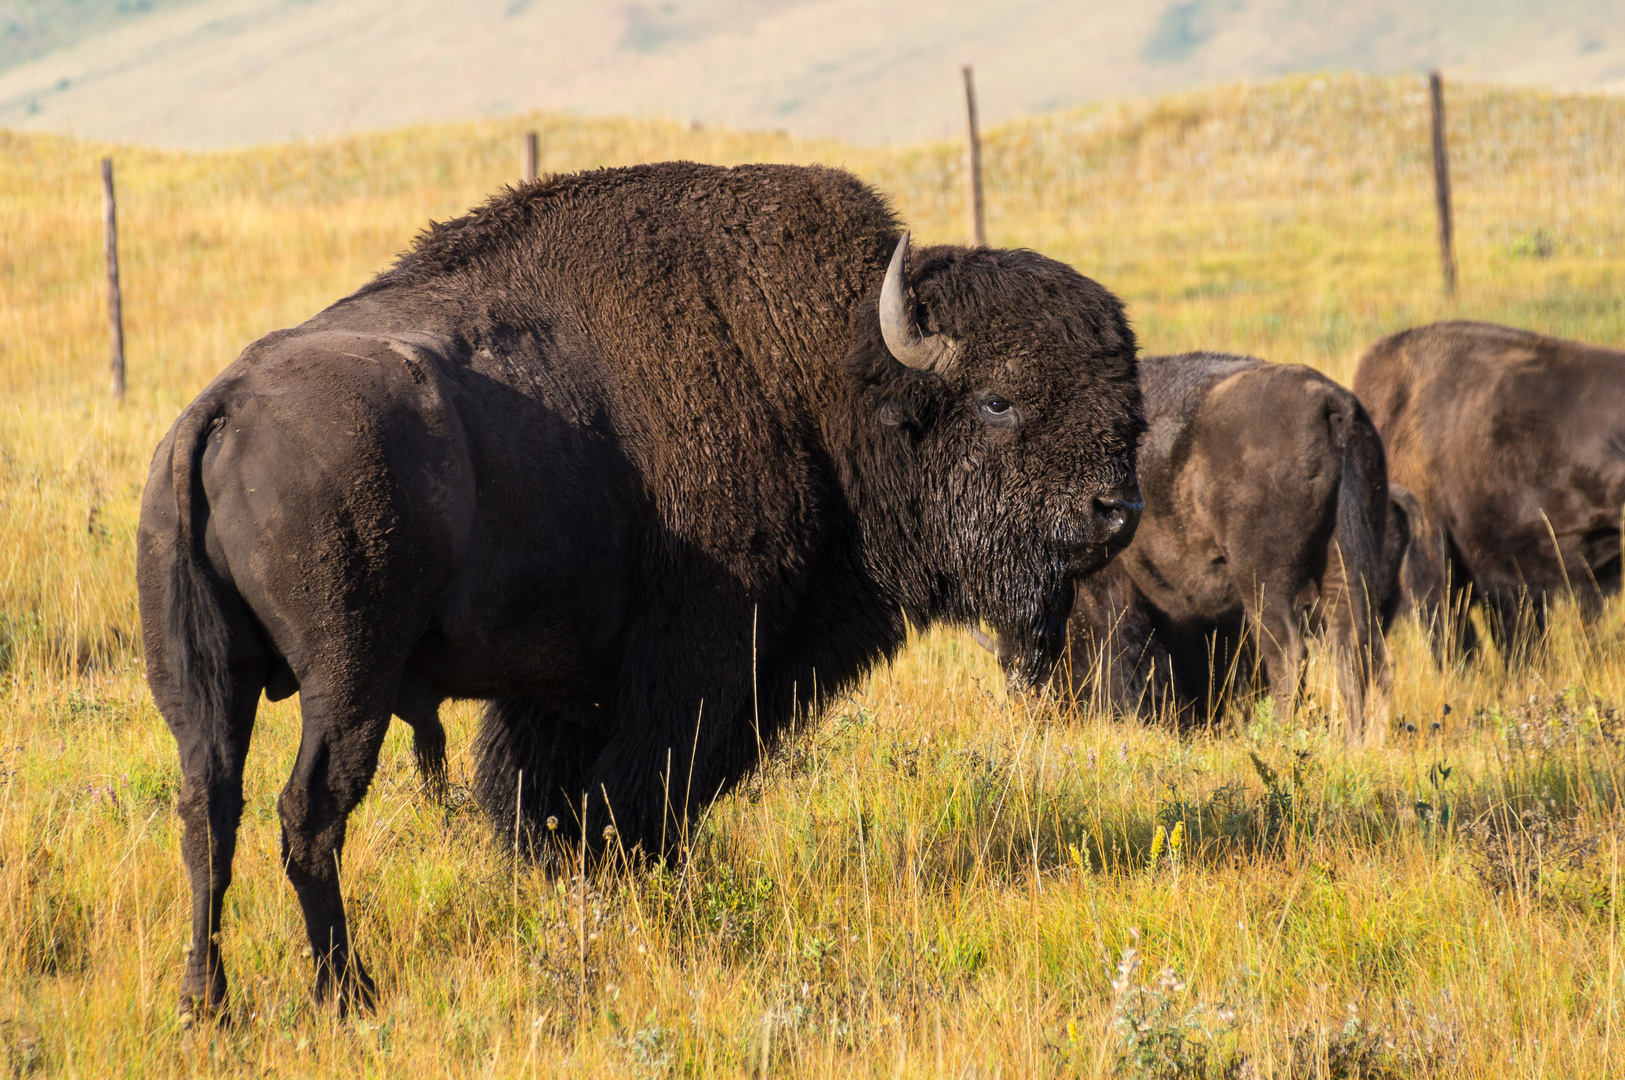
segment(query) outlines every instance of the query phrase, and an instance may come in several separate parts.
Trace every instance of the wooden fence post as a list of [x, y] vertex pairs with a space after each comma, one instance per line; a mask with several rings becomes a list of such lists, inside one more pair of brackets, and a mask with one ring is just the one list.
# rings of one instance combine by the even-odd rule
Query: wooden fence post
[[525, 134], [522, 152], [522, 178], [524, 182], [529, 183], [536, 180], [538, 173], [539, 150], [538, 145], [538, 134], [533, 131]]
[[1436, 70], [1429, 75], [1432, 110], [1432, 139], [1436, 200], [1439, 223], [1439, 237], [1441, 266], [1447, 296], [1454, 296], [1456, 288], [1456, 266], [1453, 249], [1453, 235], [1450, 187], [1444, 106], [1441, 74]]
[[116, 205], [112, 158], [102, 158], [101, 167], [103, 187], [104, 249], [108, 290], [108, 312], [111, 336], [111, 389], [115, 400], [122, 401], [125, 393], [125, 364], [121, 298], [117, 246]]
[[969, 208], [972, 242], [978, 246], [986, 246], [986, 240], [981, 167], [981, 149], [973, 69], [971, 65], [964, 65], [962, 69], [965, 87], [968, 127], [968, 140]]

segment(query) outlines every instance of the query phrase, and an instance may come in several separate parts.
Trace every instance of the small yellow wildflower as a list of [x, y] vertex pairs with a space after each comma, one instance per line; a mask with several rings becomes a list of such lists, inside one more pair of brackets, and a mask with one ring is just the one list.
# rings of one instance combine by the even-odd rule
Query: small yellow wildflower
[[1154, 833], [1148, 867], [1154, 869], [1164, 849], [1166, 841], [1166, 830], [1162, 825], [1158, 825]]

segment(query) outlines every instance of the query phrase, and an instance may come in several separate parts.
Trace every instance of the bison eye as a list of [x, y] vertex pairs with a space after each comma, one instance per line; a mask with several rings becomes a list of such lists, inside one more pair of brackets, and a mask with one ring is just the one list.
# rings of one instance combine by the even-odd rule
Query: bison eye
[[1019, 415], [1009, 401], [995, 395], [989, 395], [981, 399], [979, 409], [981, 419], [991, 426], [1003, 428], [1013, 428], [1019, 425]]

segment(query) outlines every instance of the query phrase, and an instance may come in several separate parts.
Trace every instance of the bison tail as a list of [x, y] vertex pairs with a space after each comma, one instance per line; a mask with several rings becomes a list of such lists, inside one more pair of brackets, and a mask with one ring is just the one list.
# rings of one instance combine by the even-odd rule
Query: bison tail
[[1357, 405], [1350, 406], [1333, 419], [1334, 435], [1341, 435], [1342, 461], [1336, 503], [1333, 547], [1329, 557], [1335, 561], [1334, 576], [1340, 583], [1334, 609], [1327, 612], [1339, 657], [1340, 679], [1349, 714], [1351, 741], [1361, 739], [1367, 721], [1367, 692], [1373, 683], [1386, 686], [1387, 669], [1381, 622], [1389, 591], [1385, 546], [1388, 520], [1388, 498], [1384, 457], [1379, 437]]
[[1363, 609], [1375, 609], [1383, 598], [1378, 594], [1384, 559], [1380, 537], [1386, 530], [1386, 499], [1373, 499], [1373, 485], [1385, 486], [1380, 477], [1374, 477], [1367, 461], [1370, 449], [1362, 445], [1358, 434], [1352, 431], [1344, 446], [1342, 468], [1338, 488], [1334, 537], [1352, 591], [1360, 595]]
[[173, 445], [173, 488], [178, 526], [178, 539], [171, 564], [164, 618], [167, 663], [172, 675], [188, 698], [197, 702], [206, 721], [224, 721], [231, 702], [231, 628], [216, 581], [207, 567], [197, 519], [205, 510], [200, 463], [209, 433], [219, 414], [207, 407], [190, 410], [178, 424]]

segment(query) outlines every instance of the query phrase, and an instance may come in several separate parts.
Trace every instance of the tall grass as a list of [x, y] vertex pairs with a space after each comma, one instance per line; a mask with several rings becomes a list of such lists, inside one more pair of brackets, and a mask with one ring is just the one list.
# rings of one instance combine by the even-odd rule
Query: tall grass
[[[922, 240], [963, 240], [962, 151], [950, 143], [879, 151], [745, 133], [543, 116], [214, 154], [117, 148], [131, 389], [123, 407], [108, 402], [96, 159], [111, 148], [64, 139], [0, 134], [0, 972], [0, 1051], [16, 1074], [886, 1075], [1610, 1075], [1625, 1058], [1618, 925], [1624, 611], [1615, 603], [1592, 625], [1561, 611], [1533, 663], [1509, 669], [1496, 657], [1439, 672], [1408, 625], [1394, 632], [1394, 729], [1381, 744], [1351, 753], [1326, 723], [1338, 708], [1325, 656], [1312, 657], [1304, 714], [1290, 724], [1246, 702], [1218, 732], [1186, 737], [1004, 696], [992, 662], [956, 633], [926, 632], [707, 818], [685, 866], [637, 876], [550, 877], [513, 864], [465, 800], [471, 706], [450, 707], [453, 795], [438, 805], [418, 791], [406, 735], [393, 733], [374, 790], [354, 819], [344, 872], [359, 944], [385, 995], [377, 1016], [341, 1023], [310, 1004], [297, 905], [279, 870], [274, 798], [299, 736], [297, 701], [264, 706], [249, 767], [248, 805], [223, 937], [234, 993], [229, 1024], [183, 1029], [174, 1010], [189, 901], [178, 855], [174, 747], [142, 684], [131, 543], [148, 454], [180, 408], [251, 339], [299, 320], [368, 279], [429, 219], [456, 214], [516, 174], [520, 131], [538, 129], [548, 171], [661, 159], [843, 163], [888, 191]], [[1625, 102], [1479, 87], [1449, 88], [1461, 293], [1442, 297], [1434, 243], [1425, 87], [1419, 80], [1329, 77], [1233, 87], [1042, 116], [989, 132], [985, 146], [990, 239], [1062, 257], [1126, 297], [1147, 351], [1218, 348], [1313, 364], [1346, 381], [1361, 348], [1383, 332], [1441, 317], [1480, 317], [1605, 343], [1625, 342]]]

